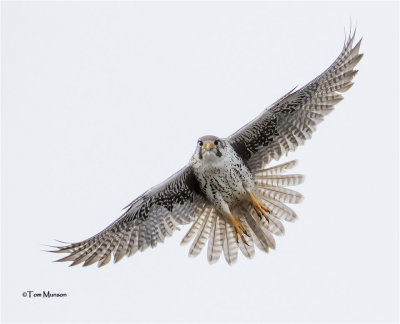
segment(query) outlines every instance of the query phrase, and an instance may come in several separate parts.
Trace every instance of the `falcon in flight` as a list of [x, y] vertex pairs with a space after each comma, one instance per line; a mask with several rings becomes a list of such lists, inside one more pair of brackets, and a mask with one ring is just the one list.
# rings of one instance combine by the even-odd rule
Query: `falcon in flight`
[[72, 261], [72, 265], [82, 264], [86, 266], [96, 263], [100, 266], [106, 265], [112, 257], [116, 263], [125, 256], [130, 256], [151, 246], [153, 248], [182, 225], [192, 223], [191, 227], [182, 240], [182, 244], [192, 242], [189, 252], [189, 256], [197, 256], [208, 241], [207, 258], [210, 263], [216, 262], [223, 253], [226, 260], [230, 265], [237, 260], [239, 249], [248, 259], [254, 256], [256, 246], [265, 253], [275, 248], [274, 235], [281, 235], [285, 232], [281, 221], [294, 221], [298, 216], [285, 203], [298, 203], [303, 199], [301, 194], [285, 187], [301, 184], [304, 176], [295, 174], [284, 174], [287, 170], [295, 166], [296, 160], [275, 166], [267, 167], [272, 159], [277, 160], [288, 152], [293, 151], [311, 137], [316, 127], [343, 97], [339, 94], [346, 91], [353, 85], [352, 80], [358, 71], [354, 69], [364, 54], [359, 54], [361, 40], [353, 47], [355, 32], [347, 38], [339, 56], [327, 70], [299, 90], [292, 90], [266, 109], [255, 119], [227, 138], [220, 138], [210, 135], [201, 137], [197, 142], [195, 151], [188, 164], [175, 174], [160, 184], [148, 190], [131, 202], [121, 216], [101, 232], [83, 241], [58, 247], [52, 252], [69, 254], [58, 261]]

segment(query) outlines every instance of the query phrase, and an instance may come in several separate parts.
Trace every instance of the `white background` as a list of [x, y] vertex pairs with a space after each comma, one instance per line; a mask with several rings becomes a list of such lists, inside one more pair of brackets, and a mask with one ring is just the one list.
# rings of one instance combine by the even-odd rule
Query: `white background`
[[[2, 3], [2, 320], [8, 322], [112, 322], [275, 321], [393, 321], [398, 320], [398, 149], [398, 3], [256, 2], [162, 2], [78, 2]], [[121, 208], [148, 188], [162, 181], [187, 163], [195, 148], [197, 138], [206, 134], [227, 136], [260, 113], [263, 109], [296, 85], [304, 85], [330, 65], [339, 53], [351, 20], [358, 25], [357, 39], [363, 36], [361, 51], [365, 53], [354, 86], [306, 145], [282, 160], [299, 159], [301, 163], [293, 172], [306, 174], [306, 182], [297, 188], [306, 196], [304, 202], [294, 208], [300, 217], [297, 223], [286, 225], [286, 236], [277, 239], [277, 249], [266, 255], [257, 250], [253, 261], [240, 256], [235, 266], [228, 266], [222, 258], [217, 265], [208, 265], [204, 251], [196, 259], [186, 258], [188, 247], [178, 246], [188, 226], [156, 248], [99, 269], [95, 266], [69, 268], [67, 263], [51, 263], [59, 256], [41, 251], [57, 239], [73, 242], [85, 239], [101, 230], [121, 214]], [[22, 293], [28, 290], [68, 293], [68, 297], [59, 299], [23, 298]]]

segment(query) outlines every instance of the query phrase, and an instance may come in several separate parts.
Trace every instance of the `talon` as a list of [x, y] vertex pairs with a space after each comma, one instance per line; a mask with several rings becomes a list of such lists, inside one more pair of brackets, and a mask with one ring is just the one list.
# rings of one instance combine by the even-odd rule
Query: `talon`
[[231, 215], [229, 215], [232, 222], [233, 228], [234, 226], [234, 232], [235, 238], [237, 243], [239, 243], [239, 236], [244, 244], [248, 245], [245, 239], [243, 234], [244, 234], [248, 237], [250, 237], [247, 232], [244, 228], [240, 221], [235, 218], [230, 214]]
[[[247, 243], [243, 235], [244, 234], [240, 234], [240, 237], [243, 243], [247, 244]], [[238, 240], [237, 243], [239, 243]]]
[[271, 214], [271, 211], [266, 207], [261, 204], [250, 191], [249, 193], [251, 200], [251, 202], [258, 216], [259, 216], [261, 220], [263, 216], [269, 224], [269, 218], [268, 214]]
[[239, 243], [238, 236], [238, 234], [235, 228], [234, 232], [234, 236], [235, 236], [236, 243]]

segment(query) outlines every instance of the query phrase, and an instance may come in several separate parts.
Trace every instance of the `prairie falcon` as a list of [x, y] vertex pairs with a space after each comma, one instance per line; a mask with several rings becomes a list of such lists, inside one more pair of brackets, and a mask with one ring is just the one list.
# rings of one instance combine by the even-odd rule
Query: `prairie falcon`
[[237, 260], [239, 248], [246, 257], [251, 258], [255, 252], [255, 246], [265, 252], [275, 248], [274, 235], [280, 235], [285, 232], [281, 220], [294, 221], [298, 216], [285, 203], [298, 203], [303, 199], [301, 194], [285, 187], [300, 184], [303, 180], [303, 176], [294, 174], [282, 174], [296, 165], [296, 160], [271, 167], [266, 167], [272, 159], [278, 160], [283, 155], [295, 149], [311, 136], [316, 127], [343, 97], [339, 93], [345, 92], [353, 85], [352, 80], [357, 72], [354, 68], [363, 56], [359, 52], [361, 40], [353, 47], [355, 32], [345, 41], [342, 51], [330, 67], [309, 83], [297, 91], [292, 90], [263, 111], [258, 117], [227, 138], [219, 138], [215, 136], [204, 136], [199, 139], [195, 151], [188, 164], [175, 174], [160, 184], [146, 191], [127, 206], [123, 215], [99, 233], [83, 241], [58, 247], [54, 252], [69, 254], [58, 261], [72, 261], [72, 265], [82, 264], [86, 266], [97, 262], [99, 267], [107, 264], [113, 256], [115, 262], [138, 251], [143, 251], [150, 246], [154, 247], [172, 234], [179, 225], [193, 223], [181, 243], [193, 241], [188, 255], [197, 256], [208, 241], [207, 257], [210, 263], [215, 263], [223, 252], [227, 263], [232, 264]]

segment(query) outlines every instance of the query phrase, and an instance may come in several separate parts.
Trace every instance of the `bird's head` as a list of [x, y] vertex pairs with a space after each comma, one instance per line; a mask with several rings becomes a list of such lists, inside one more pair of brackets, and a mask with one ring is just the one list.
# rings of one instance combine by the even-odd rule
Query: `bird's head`
[[198, 139], [196, 150], [193, 157], [199, 161], [205, 161], [210, 162], [220, 160], [226, 154], [227, 150], [228, 143], [223, 139], [211, 135], [207, 135], [202, 137]]

